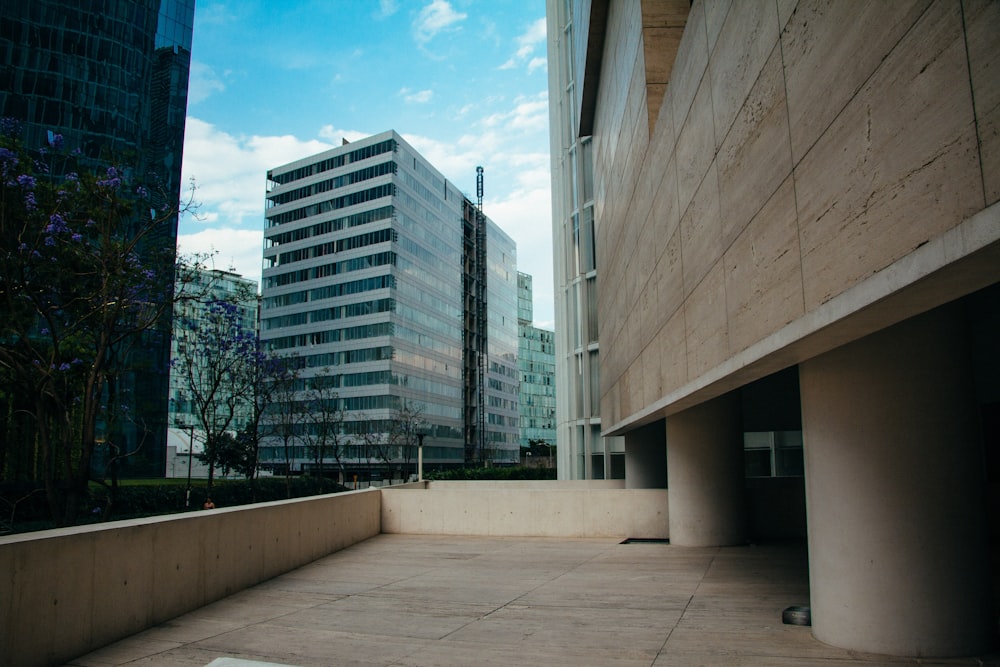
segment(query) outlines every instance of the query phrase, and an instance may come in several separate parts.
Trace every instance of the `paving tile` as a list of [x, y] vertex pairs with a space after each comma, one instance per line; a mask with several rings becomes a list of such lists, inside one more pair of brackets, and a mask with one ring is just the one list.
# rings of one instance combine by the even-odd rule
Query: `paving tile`
[[366, 633], [362, 627], [356, 632], [342, 632], [312, 628], [290, 627], [266, 623], [246, 627], [228, 634], [195, 643], [194, 647], [209, 650], [214, 650], [229, 656], [283, 663], [299, 666], [316, 665], [388, 665], [416, 650], [422, 645], [420, 640], [407, 637], [397, 637]]
[[611, 617], [601, 609], [573, 607], [560, 608], [557, 613], [550, 607], [519, 606], [509, 605], [486, 617], [461, 629], [448, 637], [449, 640], [518, 646], [584, 648], [592, 651], [633, 652], [654, 657], [666, 638], [670, 626], [677, 618], [676, 612], [627, 609], [619, 607]]
[[[627, 667], [657, 665], [703, 665], [841, 667], [848, 665], [918, 665], [918, 661], [860, 654], [827, 646], [814, 639], [809, 628], [781, 624], [783, 608], [808, 602], [808, 579], [803, 546], [774, 545], [703, 549], [643, 544], [623, 545], [611, 540], [510, 539], [395, 535], [373, 539], [72, 661], [74, 667], [206, 665], [221, 657], [305, 667], [337, 665], [530, 665]], [[1000, 663], [975, 659], [919, 661], [919, 665], [960, 666]], [[353, 578], [364, 581], [346, 590]]]
[[512, 665], [544, 665], [548, 667], [649, 667], [651, 657], [646, 653], [638, 653], [630, 651], [620, 652], [605, 650], [576, 649], [563, 647], [526, 646], [522, 645], [513, 646], [483, 645], [479, 643], [448, 641], [435, 643], [394, 663], [406, 667], [424, 667], [448, 665], [497, 665], [505, 667]]
[[329, 604], [285, 616], [275, 620], [270, 624], [297, 628], [352, 633], [363, 627], [366, 634], [427, 639], [440, 639], [491, 613], [496, 608], [489, 605], [448, 602], [429, 603], [425, 601], [403, 601], [393, 598], [379, 598], [367, 596], [353, 596]]
[[115, 643], [76, 659], [67, 664], [76, 667], [104, 667], [124, 664], [136, 659], [160, 654], [171, 649], [182, 646], [182, 642], [174, 642], [135, 636]]

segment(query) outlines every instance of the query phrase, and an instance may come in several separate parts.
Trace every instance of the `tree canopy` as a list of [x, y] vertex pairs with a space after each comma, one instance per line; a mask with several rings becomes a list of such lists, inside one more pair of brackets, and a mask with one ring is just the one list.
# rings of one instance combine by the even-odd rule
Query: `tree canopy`
[[116, 458], [130, 454], [115, 435], [122, 423], [141, 424], [148, 417], [136, 408], [135, 398], [121, 381], [125, 372], [137, 372], [135, 351], [156, 337], [169, 336], [169, 315], [172, 302], [174, 247], [162, 241], [173, 237], [180, 202], [171, 201], [152, 183], [141, 183], [127, 166], [86, 164], [78, 153], [65, 150], [61, 136], [53, 135], [49, 146], [30, 151], [19, 141], [17, 123], [6, 118], [0, 122], [0, 299], [5, 317], [0, 318], [0, 384], [4, 406], [0, 446], [0, 470], [7, 476], [14, 459], [31, 462], [26, 473], [44, 481], [52, 516], [59, 524], [73, 524], [92, 477], [102, 477], [107, 471], [92, 471], [96, 443], [102, 439]]

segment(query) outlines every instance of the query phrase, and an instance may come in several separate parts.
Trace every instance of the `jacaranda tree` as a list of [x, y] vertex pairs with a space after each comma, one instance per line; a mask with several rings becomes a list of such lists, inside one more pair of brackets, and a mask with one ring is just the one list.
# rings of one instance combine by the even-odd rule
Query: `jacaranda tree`
[[4, 448], [27, 448], [33, 474], [43, 481], [53, 520], [62, 525], [75, 523], [88, 490], [96, 444], [100, 439], [119, 455], [128, 455], [115, 441], [116, 425], [125, 420], [140, 422], [147, 417], [137, 412], [119, 380], [130, 370], [131, 353], [150, 335], [169, 335], [169, 315], [173, 299], [173, 247], [164, 247], [163, 239], [171, 238], [179, 206], [149, 184], [138, 183], [130, 170], [119, 166], [87, 167], [79, 156], [63, 149], [61, 136], [55, 134], [48, 147], [30, 151], [20, 144], [16, 122], [0, 120], [0, 305], [0, 380], [8, 397], [6, 420], [17, 422], [16, 441], [6, 438]]

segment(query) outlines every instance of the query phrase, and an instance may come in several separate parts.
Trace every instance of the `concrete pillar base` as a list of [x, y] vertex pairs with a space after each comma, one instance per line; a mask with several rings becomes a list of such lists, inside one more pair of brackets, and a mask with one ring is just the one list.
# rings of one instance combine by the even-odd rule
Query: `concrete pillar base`
[[665, 428], [663, 420], [633, 430], [625, 435], [625, 472], [626, 488], [667, 488], [667, 461]]
[[724, 546], [746, 543], [745, 492], [740, 399], [736, 392], [709, 401], [667, 418], [666, 423], [670, 534], [672, 544], [684, 546]]
[[812, 619], [814, 636], [823, 642], [848, 649], [893, 655], [930, 656], [961, 656], [989, 651], [994, 639], [980, 442], [963, 312], [960, 307], [945, 306], [800, 364], [804, 436]]

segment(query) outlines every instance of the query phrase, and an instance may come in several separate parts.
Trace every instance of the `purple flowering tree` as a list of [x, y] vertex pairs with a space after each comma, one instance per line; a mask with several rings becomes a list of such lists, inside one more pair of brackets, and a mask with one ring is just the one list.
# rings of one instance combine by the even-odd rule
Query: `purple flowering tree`
[[242, 467], [233, 464], [234, 448], [238, 443], [235, 432], [244, 426], [254, 404], [254, 380], [257, 374], [256, 366], [264, 361], [258, 354], [259, 346], [255, 332], [243, 326], [243, 314], [238, 303], [222, 300], [210, 300], [195, 318], [182, 318], [177, 327], [181, 340], [181, 351], [172, 363], [183, 379], [183, 391], [190, 404], [196, 426], [203, 434], [204, 448], [199, 458], [209, 466], [208, 488], [212, 487], [216, 467], [224, 466], [227, 471]]
[[[180, 207], [131, 182], [129, 171], [118, 167], [86, 168], [74, 154], [63, 151], [59, 134], [44, 150], [28, 151], [19, 143], [17, 124], [5, 118], [0, 121], [0, 333], [0, 384], [3, 388], [7, 416], [0, 445], [0, 470], [7, 478], [11, 460], [31, 461], [30, 469], [19, 473], [43, 481], [52, 517], [58, 525], [74, 524], [88, 493], [96, 444], [100, 439], [114, 446], [116, 424], [125, 419], [142, 421], [142, 414], [129, 413], [130, 398], [119, 381], [128, 370], [133, 350], [148, 336], [169, 335], [169, 315], [173, 298], [173, 248], [162, 247]], [[118, 447], [116, 457], [129, 454]]]

